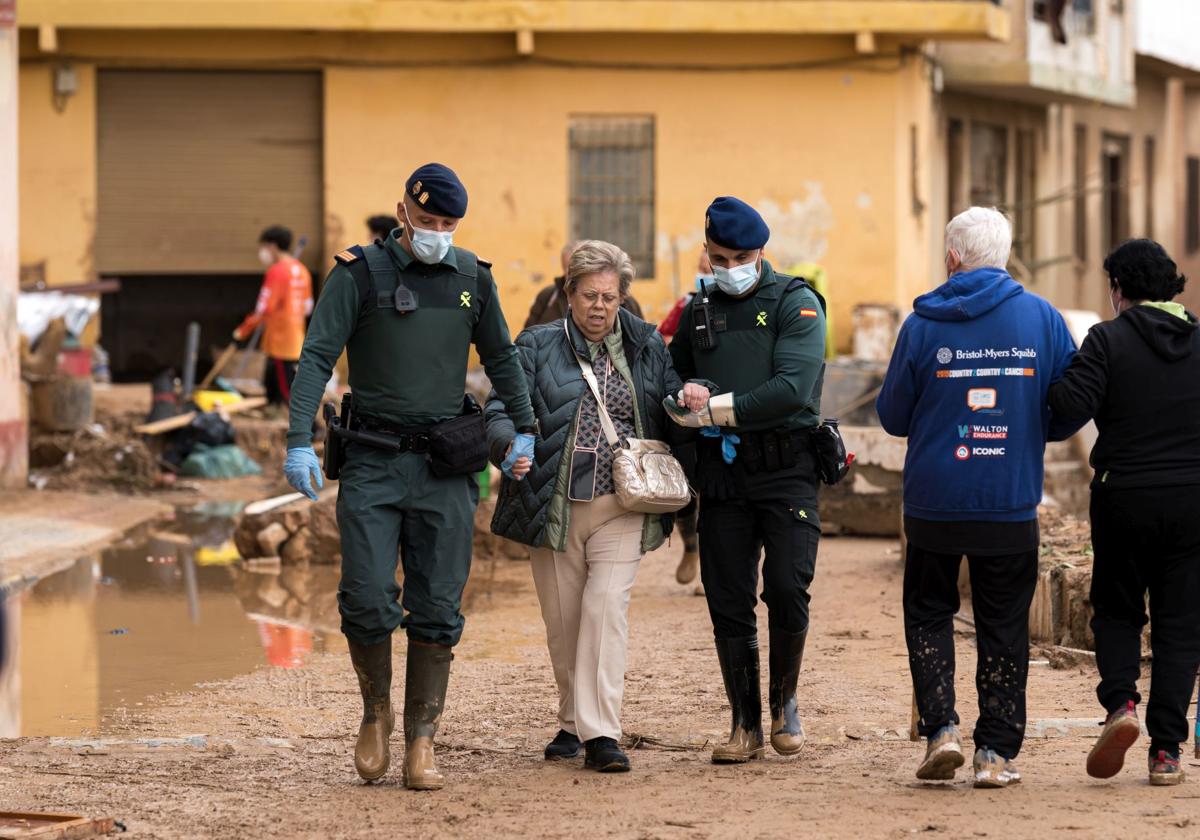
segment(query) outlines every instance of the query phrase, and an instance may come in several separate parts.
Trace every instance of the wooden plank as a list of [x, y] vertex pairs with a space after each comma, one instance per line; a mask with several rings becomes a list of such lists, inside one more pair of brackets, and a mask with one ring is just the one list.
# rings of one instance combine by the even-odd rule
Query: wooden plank
[[305, 498], [304, 494], [295, 492], [257, 501], [246, 506], [242, 511], [242, 515], [253, 515], [260, 514]]
[[205, 377], [195, 389], [200, 391], [207, 390], [214, 380], [224, 369], [237, 352], [237, 348], [236, 343], [230, 343], [222, 352], [213, 365]]
[[66, 840], [66, 838], [82, 838], [98, 836], [111, 832], [114, 827], [114, 820], [110, 818], [90, 818], [77, 815], [25, 812], [6, 812], [0, 812], [0, 840]]
[[[157, 435], [185, 427], [200, 413], [192, 410], [183, 414], [150, 423], [142, 424], [133, 428], [137, 434]], [[267, 401], [265, 397], [254, 397], [226, 406], [222, 406], [221, 414], [232, 414], [239, 413], [266, 405]]]

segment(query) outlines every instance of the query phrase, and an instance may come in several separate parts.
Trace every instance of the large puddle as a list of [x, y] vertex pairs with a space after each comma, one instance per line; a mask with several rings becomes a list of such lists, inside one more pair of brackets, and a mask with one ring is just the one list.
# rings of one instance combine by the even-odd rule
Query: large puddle
[[[7, 651], [0, 664], [0, 737], [66, 735], [103, 732], [118, 709], [135, 710], [151, 696], [245, 673], [263, 665], [280, 668], [298, 668], [313, 651], [345, 650], [336, 604], [337, 566], [285, 567], [244, 567], [230, 539], [239, 505], [209, 504], [178, 511], [174, 517], [139, 529], [115, 544], [5, 598], [0, 639]], [[488, 564], [476, 564], [463, 610], [483, 610], [491, 601]]]

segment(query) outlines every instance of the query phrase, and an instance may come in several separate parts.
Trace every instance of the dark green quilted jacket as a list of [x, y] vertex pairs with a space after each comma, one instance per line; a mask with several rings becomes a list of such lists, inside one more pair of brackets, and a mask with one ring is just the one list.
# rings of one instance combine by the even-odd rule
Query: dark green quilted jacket
[[[534, 467], [522, 482], [503, 478], [491, 529], [494, 534], [531, 546], [565, 549], [570, 506], [566, 496], [566, 461], [565, 455], [573, 446], [579, 403], [588, 389], [575, 357], [589, 359], [586, 341], [570, 318], [525, 329], [515, 341], [527, 377], [532, 403], [539, 427]], [[667, 419], [661, 404], [667, 394], [676, 394], [682, 387], [662, 339], [654, 327], [623, 309], [619, 313], [623, 351], [633, 380], [638, 436], [676, 443], [687, 439], [687, 431]], [[493, 390], [485, 407], [492, 462], [499, 466], [516, 431], [502, 401]], [[675, 516], [647, 515], [642, 538], [643, 552], [657, 548], [670, 533]]]

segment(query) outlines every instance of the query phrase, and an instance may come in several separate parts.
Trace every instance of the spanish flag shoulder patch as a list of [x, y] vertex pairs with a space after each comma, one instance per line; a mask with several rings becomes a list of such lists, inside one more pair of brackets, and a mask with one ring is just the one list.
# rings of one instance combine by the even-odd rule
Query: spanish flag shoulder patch
[[799, 315], [802, 317], [808, 317], [817, 318], [817, 312], [815, 309], [807, 308], [801, 308], [799, 311]]
[[348, 264], [356, 261], [359, 257], [348, 249], [338, 252], [335, 256], [335, 260], [340, 263], [344, 264]]

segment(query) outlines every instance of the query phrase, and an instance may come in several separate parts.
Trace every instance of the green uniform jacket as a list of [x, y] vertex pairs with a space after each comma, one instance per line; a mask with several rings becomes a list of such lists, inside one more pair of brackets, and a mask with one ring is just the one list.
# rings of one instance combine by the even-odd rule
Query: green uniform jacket
[[775, 273], [770, 263], [763, 259], [759, 282], [752, 293], [741, 299], [723, 293], [711, 283], [708, 296], [713, 310], [716, 347], [707, 350], [694, 347], [693, 317], [699, 294], [685, 309], [669, 349], [676, 370], [683, 381], [703, 380], [717, 393], [733, 392], [738, 431], [815, 428], [820, 422], [820, 402], [824, 369], [825, 325], [824, 301], [806, 285], [785, 292], [793, 277]]
[[508, 407], [518, 428], [535, 425], [523, 371], [502, 313], [490, 265], [464, 250], [453, 246], [440, 264], [430, 266], [413, 259], [396, 239], [399, 228], [382, 245], [395, 264], [406, 287], [417, 295], [418, 309], [405, 315], [378, 303], [389, 300], [395, 289], [394, 274], [389, 285], [376, 276], [371, 284], [377, 300], [362, 301], [353, 271], [366, 272], [366, 259], [353, 253], [359, 249], [341, 252], [324, 285], [307, 332], [292, 390], [288, 448], [311, 444], [311, 424], [334, 366], [343, 349], [348, 350], [349, 376], [356, 412], [391, 424], [419, 426], [440, 422], [461, 414], [470, 343], [474, 345], [496, 392]]

